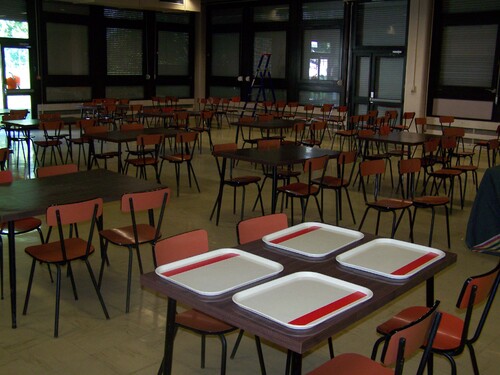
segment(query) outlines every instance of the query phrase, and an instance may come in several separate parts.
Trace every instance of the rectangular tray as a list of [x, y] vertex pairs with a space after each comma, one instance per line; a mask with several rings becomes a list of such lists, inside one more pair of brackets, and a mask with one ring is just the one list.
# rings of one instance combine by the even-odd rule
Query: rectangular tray
[[429, 265], [445, 256], [444, 252], [440, 250], [407, 242], [391, 239], [376, 239], [337, 256], [336, 259], [339, 263], [345, 266], [384, 276], [389, 278], [398, 279], [408, 278]]
[[314, 272], [297, 272], [259, 285], [234, 294], [232, 298], [235, 303], [241, 307], [292, 329], [308, 329], [371, 298], [373, 294], [371, 290], [355, 284]]
[[268, 245], [310, 257], [322, 257], [363, 238], [364, 234], [360, 232], [348, 229], [316, 222], [306, 222], [265, 236], [261, 239]]
[[283, 270], [283, 266], [278, 263], [259, 256], [254, 255], [241, 250], [229, 248], [225, 248], [212, 251], [199, 255], [157, 267], [155, 271], [160, 277], [182, 286], [199, 294], [209, 296], [213, 296], [222, 294], [245, 285], [277, 274]]

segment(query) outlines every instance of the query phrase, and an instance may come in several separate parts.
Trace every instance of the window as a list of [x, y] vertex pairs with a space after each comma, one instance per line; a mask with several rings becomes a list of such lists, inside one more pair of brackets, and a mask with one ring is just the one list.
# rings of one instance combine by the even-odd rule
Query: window
[[275, 5], [267, 6], [258, 7], [254, 8], [254, 22], [283, 22], [289, 20], [289, 5], [283, 5], [279, 6]]
[[89, 75], [88, 37], [88, 28], [83, 25], [52, 23], [47, 23], [47, 45], [48, 75]]
[[189, 69], [189, 34], [186, 32], [164, 31], [159, 31], [158, 50], [158, 75], [170, 75], [181, 76], [189, 74], [188, 67]]
[[26, 8], [26, 0], [2, 0], [0, 3], [0, 37], [5, 38], [12, 38], [27, 39], [29, 38]]
[[212, 36], [212, 51], [211, 62], [212, 66], [211, 70], [211, 74], [215, 76], [232, 77], [237, 77], [239, 74], [239, 33], [214, 33]]
[[107, 52], [107, 75], [142, 75], [143, 71], [142, 30], [136, 29], [114, 28], [106, 28]]
[[[285, 78], [286, 70], [286, 31], [277, 31], [275, 32], [256, 32], [254, 40], [254, 72], [256, 71], [263, 54], [271, 54], [271, 57], [269, 61], [268, 70], [270, 73], [272, 78]], [[261, 69], [265, 69], [266, 59], [262, 59]]]

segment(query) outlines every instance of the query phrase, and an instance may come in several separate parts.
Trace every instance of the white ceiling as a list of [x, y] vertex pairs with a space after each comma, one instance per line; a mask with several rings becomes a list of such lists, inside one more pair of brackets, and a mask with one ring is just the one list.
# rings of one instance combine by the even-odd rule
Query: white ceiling
[[112, 7], [116, 8], [137, 9], [157, 11], [183, 11], [200, 12], [200, 4], [201, 0], [184, 0], [184, 4], [175, 4], [158, 0], [57, 0], [59, 1], [77, 4], [99, 5]]

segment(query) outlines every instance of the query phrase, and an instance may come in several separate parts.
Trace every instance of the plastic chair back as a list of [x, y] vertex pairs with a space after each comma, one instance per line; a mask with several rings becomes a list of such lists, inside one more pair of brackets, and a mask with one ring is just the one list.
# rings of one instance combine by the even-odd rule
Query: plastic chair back
[[120, 130], [123, 131], [139, 131], [144, 129], [144, 124], [138, 123], [125, 123], [121, 125]]
[[97, 198], [91, 200], [80, 202], [61, 205], [55, 205], [48, 208], [46, 214], [46, 221], [49, 226], [58, 226], [58, 217], [59, 215], [61, 225], [66, 225], [90, 221], [94, 218], [102, 216], [103, 204], [102, 198]]
[[288, 222], [287, 215], [283, 213], [278, 213], [249, 219], [241, 221], [237, 224], [237, 229], [238, 243], [242, 245], [262, 238], [264, 236], [277, 231], [288, 228]]
[[78, 165], [74, 164], [64, 164], [62, 165], [58, 165], [39, 167], [37, 170], [37, 177], [40, 178], [65, 174], [74, 173], [78, 172]]
[[208, 235], [207, 231], [202, 228], [163, 239], [157, 242], [155, 246], [155, 253], [156, 263], [158, 266], [170, 263], [190, 257], [205, 253], [209, 250]]
[[136, 212], [161, 208], [169, 202], [170, 196], [170, 188], [162, 188], [156, 190], [134, 193], [127, 193], [122, 196], [121, 204], [121, 208], [122, 212], [129, 212], [134, 211]]

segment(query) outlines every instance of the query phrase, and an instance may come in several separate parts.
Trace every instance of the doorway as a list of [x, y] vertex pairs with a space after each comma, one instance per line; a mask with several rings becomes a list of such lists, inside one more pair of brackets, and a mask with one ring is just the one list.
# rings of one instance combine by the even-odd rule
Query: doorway
[[1, 103], [3, 108], [14, 109], [27, 109], [31, 111], [31, 96], [33, 93], [30, 71], [30, 47], [7, 46], [3, 45], [0, 47], [1, 53], [1, 70], [2, 84]]
[[353, 77], [350, 102], [354, 111], [351, 113], [364, 114], [372, 110], [378, 110], [379, 116], [384, 115], [385, 111], [390, 110], [396, 110], [400, 116], [403, 106], [404, 80], [405, 59], [402, 51], [398, 50], [394, 50], [389, 52], [357, 52], [353, 53]]

